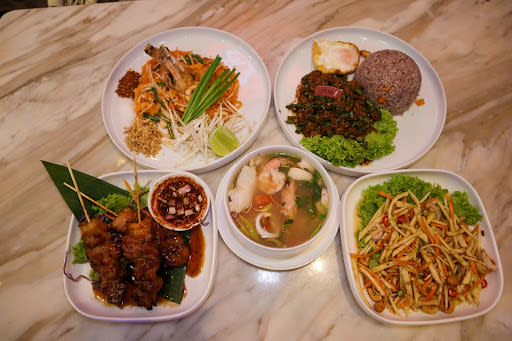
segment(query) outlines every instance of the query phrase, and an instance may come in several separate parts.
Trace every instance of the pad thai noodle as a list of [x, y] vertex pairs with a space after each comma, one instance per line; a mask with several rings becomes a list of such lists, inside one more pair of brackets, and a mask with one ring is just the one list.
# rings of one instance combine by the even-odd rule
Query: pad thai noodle
[[[224, 126], [243, 139], [250, 128], [241, 111], [242, 104], [238, 97], [239, 83], [234, 71], [220, 61], [220, 57], [214, 59], [198, 55], [191, 51], [171, 50], [162, 45], [158, 47], [147, 45], [144, 51], [152, 58], [143, 65], [138, 83], [134, 86], [133, 93], [134, 108], [136, 116], [131, 127], [127, 127], [125, 131], [127, 145], [131, 150], [143, 153], [147, 156], [155, 156], [160, 150], [159, 137], [164, 145], [181, 154], [184, 163], [199, 154], [204, 162], [215, 156], [208, 143], [209, 134], [218, 126]], [[188, 108], [196, 96], [207, 96], [211, 103], [199, 106], [200, 99], [195, 99], [196, 109], [202, 112], [192, 118]], [[154, 130], [142, 129], [148, 125], [139, 122], [151, 120], [153, 125], [159, 125], [161, 136], [155, 136]], [[211, 92], [215, 86], [219, 88], [220, 97], [212, 99]], [[116, 92], [123, 97], [119, 90], [123, 85], [123, 78]], [[157, 147], [147, 148], [155, 143]]]

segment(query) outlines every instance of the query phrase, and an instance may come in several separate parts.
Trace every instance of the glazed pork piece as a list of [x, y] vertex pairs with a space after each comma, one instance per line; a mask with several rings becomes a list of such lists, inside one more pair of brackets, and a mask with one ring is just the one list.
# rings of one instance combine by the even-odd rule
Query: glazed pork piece
[[183, 237], [179, 234], [171, 230], [158, 226], [156, 229], [156, 238], [158, 246], [162, 259], [163, 263], [169, 266], [181, 266], [187, 263], [190, 257], [190, 251], [188, 246]]
[[133, 210], [130, 206], [126, 206], [120, 211], [117, 217], [112, 221], [110, 225], [110, 229], [123, 234], [127, 232], [127, 224], [136, 222], [138, 218], [137, 217], [137, 212]]
[[123, 237], [122, 248], [124, 257], [128, 262], [133, 264], [134, 268], [132, 276], [134, 285], [134, 289], [132, 295], [133, 300], [137, 305], [145, 307], [149, 310], [158, 303], [158, 293], [163, 286], [163, 282], [162, 278], [158, 276], [157, 272], [160, 267], [160, 255], [155, 235], [155, 223], [151, 218], [146, 217], [139, 223], [127, 223], [127, 234]]
[[91, 267], [98, 275], [100, 280], [93, 283], [93, 286], [105, 294], [109, 303], [118, 305], [122, 304], [127, 287], [126, 276], [126, 272], [121, 266], [120, 261], [122, 254], [121, 247], [115, 243], [111, 235], [108, 231], [108, 226], [100, 218], [96, 217], [89, 222], [83, 222], [79, 225], [83, 242]]

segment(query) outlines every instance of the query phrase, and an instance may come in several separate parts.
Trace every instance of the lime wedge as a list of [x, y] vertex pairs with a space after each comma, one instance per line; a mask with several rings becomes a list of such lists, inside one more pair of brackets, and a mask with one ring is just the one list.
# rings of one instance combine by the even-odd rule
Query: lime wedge
[[209, 142], [210, 146], [214, 153], [219, 156], [224, 156], [230, 153], [240, 146], [240, 144], [237, 138], [232, 131], [227, 128], [223, 126], [218, 126], [220, 127], [215, 128], [211, 134], [210, 133]]

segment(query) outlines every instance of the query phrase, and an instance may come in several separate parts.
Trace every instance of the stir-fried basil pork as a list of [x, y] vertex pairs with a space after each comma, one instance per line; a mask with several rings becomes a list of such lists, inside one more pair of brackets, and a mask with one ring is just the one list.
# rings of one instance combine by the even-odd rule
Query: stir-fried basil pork
[[[331, 74], [325, 74], [316, 70], [303, 77], [297, 90], [296, 101], [286, 107], [295, 114], [288, 117], [288, 123], [297, 125], [296, 132], [307, 137], [318, 135], [325, 136], [340, 135], [353, 139], [363, 137], [373, 130], [372, 124], [381, 119], [381, 114], [377, 107], [365, 99], [361, 89], [355, 81], [348, 81], [345, 75]], [[326, 96], [321, 93], [325, 91], [337, 91], [336, 95]]]

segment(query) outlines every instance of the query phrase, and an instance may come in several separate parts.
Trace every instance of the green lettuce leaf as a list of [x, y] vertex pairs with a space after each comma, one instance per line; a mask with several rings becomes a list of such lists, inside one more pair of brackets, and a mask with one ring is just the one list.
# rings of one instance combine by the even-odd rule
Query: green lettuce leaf
[[397, 125], [392, 116], [388, 111], [382, 110], [382, 119], [372, 124], [376, 131], [371, 132], [362, 140], [351, 139], [338, 135], [334, 135], [330, 137], [317, 135], [317, 136], [303, 138], [300, 143], [307, 149], [336, 166], [354, 167], [368, 161], [374, 160], [380, 158], [393, 152], [395, 148], [393, 141], [398, 130]]

